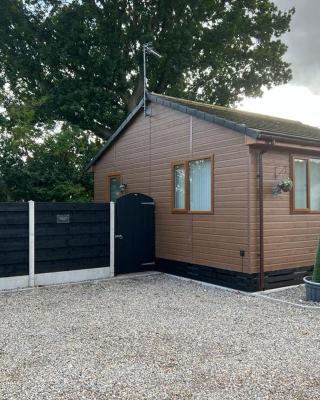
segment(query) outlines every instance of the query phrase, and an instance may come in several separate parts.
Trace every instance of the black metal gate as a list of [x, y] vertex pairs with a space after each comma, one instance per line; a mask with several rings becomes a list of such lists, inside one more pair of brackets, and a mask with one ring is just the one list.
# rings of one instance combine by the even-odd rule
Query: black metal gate
[[120, 274], [145, 271], [153, 269], [155, 264], [155, 205], [153, 199], [146, 195], [138, 193], [132, 193], [119, 198], [116, 203], [115, 238], [115, 273]]

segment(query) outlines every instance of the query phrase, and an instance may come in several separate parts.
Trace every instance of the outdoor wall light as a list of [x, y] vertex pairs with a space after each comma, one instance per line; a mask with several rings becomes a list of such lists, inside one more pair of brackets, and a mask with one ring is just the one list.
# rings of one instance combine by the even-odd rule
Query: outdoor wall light
[[127, 183], [123, 183], [120, 185], [120, 189], [121, 193], [125, 193], [125, 192], [127, 188]]

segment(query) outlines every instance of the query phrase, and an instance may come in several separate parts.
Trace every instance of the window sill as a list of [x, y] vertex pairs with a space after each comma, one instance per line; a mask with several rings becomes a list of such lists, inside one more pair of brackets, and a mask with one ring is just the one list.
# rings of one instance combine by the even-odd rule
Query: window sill
[[171, 212], [173, 213], [180, 214], [184, 214], [188, 213], [188, 211], [184, 209], [172, 209]]
[[213, 215], [214, 213], [214, 211], [196, 211], [180, 210], [171, 210], [171, 213], [174, 214], [187, 214], [204, 215]]
[[304, 214], [320, 214], [320, 209], [319, 211], [305, 210], [291, 210], [290, 214], [292, 215], [297, 214], [295, 215]]

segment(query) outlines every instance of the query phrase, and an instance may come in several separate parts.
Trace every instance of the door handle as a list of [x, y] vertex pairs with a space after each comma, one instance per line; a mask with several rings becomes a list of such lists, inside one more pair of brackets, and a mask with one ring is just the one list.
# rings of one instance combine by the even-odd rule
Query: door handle
[[119, 234], [118, 234], [114, 236], [116, 237], [114, 238], [119, 239], [123, 239], [123, 235]]

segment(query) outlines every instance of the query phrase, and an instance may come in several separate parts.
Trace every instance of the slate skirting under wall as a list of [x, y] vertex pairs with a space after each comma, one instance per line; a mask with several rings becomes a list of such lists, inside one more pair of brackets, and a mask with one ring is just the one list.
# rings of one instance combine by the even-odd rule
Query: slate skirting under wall
[[[211, 267], [164, 259], [157, 259], [157, 269], [162, 272], [210, 283], [245, 291], [252, 292], [259, 290], [259, 273], [250, 274]], [[269, 289], [298, 284], [303, 283], [303, 277], [310, 274], [313, 268], [312, 265], [308, 267], [294, 268], [282, 270], [270, 271], [265, 273], [265, 289]]]

